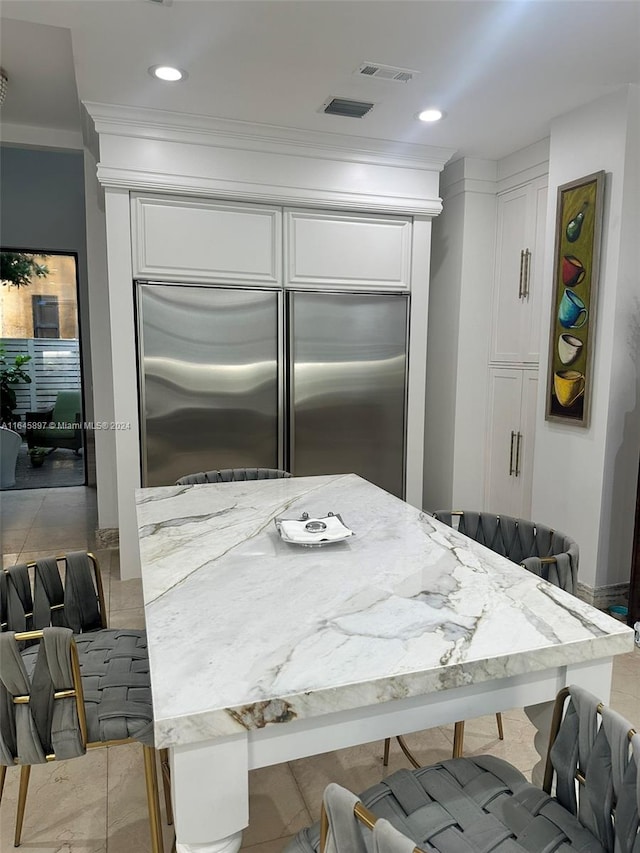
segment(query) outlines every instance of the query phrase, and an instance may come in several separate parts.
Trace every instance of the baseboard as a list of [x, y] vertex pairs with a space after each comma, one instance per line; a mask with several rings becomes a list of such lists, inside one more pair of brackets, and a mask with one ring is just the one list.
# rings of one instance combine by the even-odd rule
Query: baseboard
[[119, 545], [119, 528], [97, 528], [95, 531], [96, 550], [113, 548], [117, 548]]
[[589, 604], [599, 609], [605, 609], [612, 605], [617, 604], [624, 605], [628, 603], [629, 583], [612, 584], [594, 588], [588, 586], [578, 581], [576, 593], [577, 597]]

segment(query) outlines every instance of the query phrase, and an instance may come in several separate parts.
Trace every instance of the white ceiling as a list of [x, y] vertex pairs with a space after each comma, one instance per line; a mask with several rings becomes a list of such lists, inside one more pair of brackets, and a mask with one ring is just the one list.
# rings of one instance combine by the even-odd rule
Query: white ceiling
[[[640, 83], [640, 0], [308, 0], [175, 0], [167, 7], [147, 0], [2, 0], [1, 61], [11, 81], [1, 116], [3, 123], [71, 130], [80, 130], [80, 100], [154, 108], [289, 127], [453, 148], [461, 155], [496, 159], [548, 135], [550, 119], [631, 82]], [[377, 106], [361, 120], [329, 116], [318, 111], [330, 95], [373, 101]], [[421, 72], [407, 84], [354, 76], [354, 72], [362, 62], [384, 63]], [[147, 67], [160, 63], [176, 64], [190, 73], [185, 83], [163, 84], [150, 78]], [[416, 122], [415, 113], [429, 105], [439, 105], [448, 115], [436, 126]]]

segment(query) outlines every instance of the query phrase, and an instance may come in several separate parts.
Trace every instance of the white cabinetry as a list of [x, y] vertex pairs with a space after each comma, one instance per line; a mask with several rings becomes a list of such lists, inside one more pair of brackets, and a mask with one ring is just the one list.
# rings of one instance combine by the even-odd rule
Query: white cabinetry
[[302, 210], [286, 210], [285, 215], [285, 286], [299, 289], [304, 287], [340, 289], [393, 290], [409, 290], [410, 280], [412, 219], [403, 217]]
[[206, 199], [132, 195], [133, 277], [167, 281], [213, 282], [273, 285], [281, 281], [281, 208], [262, 205], [218, 202]]
[[540, 294], [542, 282], [544, 235], [547, 190], [546, 177], [499, 194], [497, 204], [497, 236], [490, 361], [498, 363], [537, 363], [539, 358], [540, 316]]
[[489, 379], [489, 407], [490, 417], [488, 435], [488, 461], [489, 475], [486, 480], [485, 507], [486, 511], [528, 518], [531, 507], [531, 491], [533, 464], [533, 446], [538, 375], [536, 369], [502, 368], [491, 368]]
[[486, 511], [526, 518], [530, 516], [532, 483], [541, 314], [541, 298], [547, 191], [547, 177], [539, 176], [526, 183], [499, 193], [497, 200], [497, 231], [489, 366], [488, 423], [486, 455], [485, 506]]

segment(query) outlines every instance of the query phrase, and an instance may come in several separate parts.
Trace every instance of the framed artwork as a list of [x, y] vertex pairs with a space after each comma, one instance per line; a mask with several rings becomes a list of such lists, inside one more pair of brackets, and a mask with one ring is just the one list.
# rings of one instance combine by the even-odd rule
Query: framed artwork
[[601, 171], [558, 187], [557, 200], [553, 289], [546, 406], [546, 419], [587, 427], [589, 423], [596, 304], [605, 176], [605, 172]]

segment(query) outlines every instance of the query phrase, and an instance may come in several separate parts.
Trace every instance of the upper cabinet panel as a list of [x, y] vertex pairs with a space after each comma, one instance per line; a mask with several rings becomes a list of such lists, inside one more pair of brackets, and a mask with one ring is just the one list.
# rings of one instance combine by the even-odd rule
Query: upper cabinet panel
[[132, 235], [134, 275], [139, 278], [174, 281], [239, 283], [262, 285], [273, 285], [281, 283], [281, 212], [279, 208], [248, 204], [230, 204], [200, 199], [133, 195], [132, 200]]
[[285, 287], [340, 289], [408, 290], [410, 285], [410, 266], [412, 218], [298, 210], [285, 210]]

